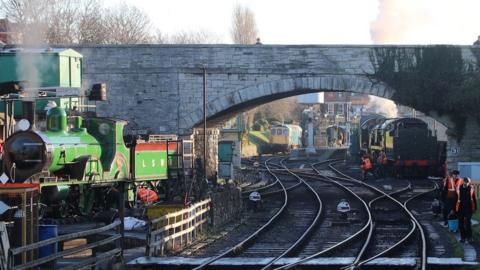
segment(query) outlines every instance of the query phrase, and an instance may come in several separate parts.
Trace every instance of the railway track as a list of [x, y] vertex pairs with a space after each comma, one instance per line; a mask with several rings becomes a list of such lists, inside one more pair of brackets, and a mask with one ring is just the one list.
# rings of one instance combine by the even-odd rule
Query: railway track
[[[324, 180], [334, 183], [356, 197], [364, 205], [368, 218], [364, 226], [355, 233], [341, 241], [329, 247], [302, 259], [293, 264], [283, 266], [275, 269], [289, 269], [312, 259], [334, 251], [347, 244], [351, 245], [361, 235], [366, 233], [362, 247], [358, 249], [358, 252], [353, 263], [342, 269], [355, 269], [377, 258], [385, 255], [403, 246], [407, 241], [415, 236], [415, 231], [418, 230], [421, 237], [420, 262], [420, 269], [426, 269], [426, 239], [422, 237], [421, 226], [407, 207], [408, 204], [418, 197], [433, 191], [435, 187], [422, 191], [402, 202], [393, 197], [411, 191], [411, 183], [405, 187], [389, 194], [386, 193], [374, 186], [364, 183], [344, 174], [335, 168], [333, 164], [329, 164], [329, 169], [339, 176], [324, 176], [315, 166], [316, 164], [312, 164], [312, 168], [317, 172], [318, 176]], [[385, 212], [398, 210], [400, 208], [408, 218], [400, 218], [404, 225], [398, 225], [398, 216], [393, 220], [390, 214], [385, 215]], [[368, 196], [363, 192], [363, 199], [357, 194], [359, 190], [358, 186], [362, 186], [379, 195], [374, 198], [369, 200], [367, 205]], [[380, 201], [386, 201], [391, 204], [395, 208], [384, 207], [376, 209], [373, 206]], [[358, 187], [350, 186], [355, 183]], [[379, 211], [384, 213], [379, 215]]]
[[[407, 205], [417, 198], [424, 195], [434, 191], [439, 187], [434, 183], [431, 188], [420, 192], [410, 197], [402, 203], [391, 195], [384, 192], [374, 186], [360, 181], [342, 172], [333, 166], [337, 162], [329, 164], [329, 168], [343, 177], [348, 181], [352, 181], [358, 183], [378, 192], [382, 193], [382, 197], [388, 198], [402, 208], [404, 212], [408, 215], [413, 225], [411, 230], [404, 237], [394, 244], [380, 253], [363, 260], [351, 265], [350, 268], [355, 268], [362, 265], [395, 249], [401, 247], [409, 238], [413, 236], [413, 232], [417, 230], [419, 234], [421, 239], [420, 246], [420, 269], [425, 270], [427, 267], [427, 242], [424, 230], [420, 223], [413, 213], [412, 213]], [[367, 238], [368, 242], [372, 238]]]
[[[409, 209], [409, 204], [417, 198], [435, 190], [435, 185], [423, 186], [416, 191], [409, 182], [405, 180], [405, 185], [393, 192], [387, 193], [372, 185], [360, 181], [340, 171], [334, 166], [339, 160], [329, 160], [312, 164], [311, 168], [301, 172], [297, 169], [289, 168], [285, 163], [287, 159], [283, 159], [278, 163], [274, 163], [275, 156], [265, 161], [263, 166], [272, 178], [265, 185], [249, 189], [244, 195], [256, 190], [262, 194], [262, 199], [271, 198], [269, 205], [270, 216], [260, 215], [253, 221], [259, 228], [246, 237], [229, 240], [236, 244], [204, 262], [194, 269], [203, 269], [221, 258], [234, 257], [273, 258], [261, 269], [271, 269], [279, 259], [287, 256], [303, 258], [274, 269], [290, 269], [315, 258], [334, 254], [346, 257], [355, 257], [352, 263], [341, 269], [357, 269], [374, 259], [388, 255], [397, 254], [401, 257], [415, 257], [419, 254], [418, 269], [426, 269], [426, 256], [427, 242], [420, 223]], [[339, 222], [332, 217], [335, 207], [329, 201], [338, 201], [338, 197], [328, 201], [324, 204], [320, 199], [319, 193], [325, 195], [327, 189], [337, 189], [334, 193], [338, 195], [339, 188], [348, 197], [356, 217], [348, 220], [347, 232], [332, 235], [332, 222]], [[419, 249], [415, 245], [415, 236], [421, 239]], [[312, 206], [317, 197], [317, 207]], [[326, 169], [319, 169], [321, 165], [326, 165]]]
[[[233, 247], [205, 262], [194, 269], [202, 269], [221, 258], [229, 256], [237, 256], [241, 254], [245, 257], [274, 257], [271, 261], [261, 269], [268, 269], [277, 261], [281, 258], [289, 254], [299, 247], [306, 239], [320, 219], [322, 213], [323, 205], [319, 195], [309, 184], [296, 174], [290, 172], [290, 178], [296, 179], [297, 183], [287, 187], [277, 175], [278, 174], [272, 172], [270, 162], [273, 158], [264, 162], [265, 167], [272, 176], [276, 179], [274, 183], [279, 185], [283, 193], [284, 202], [282, 206], [275, 215], [256, 231]], [[263, 196], [279, 193], [279, 190], [267, 191], [275, 185], [271, 185], [263, 191]], [[285, 172], [289, 172], [288, 168], [280, 161], [280, 166], [284, 168]], [[287, 180], [290, 184], [293, 181]], [[279, 239], [279, 235], [284, 236]]]

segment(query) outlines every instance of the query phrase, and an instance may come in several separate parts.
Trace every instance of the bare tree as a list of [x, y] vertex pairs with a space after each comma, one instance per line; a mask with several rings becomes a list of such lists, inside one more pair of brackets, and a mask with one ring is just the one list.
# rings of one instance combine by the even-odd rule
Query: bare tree
[[51, 19], [52, 11], [51, 6], [57, 0], [0, 0], [0, 7], [8, 21], [13, 23], [16, 32], [20, 33], [18, 36], [19, 40], [14, 40], [14, 42], [19, 42], [27, 44], [37, 44], [46, 42], [46, 33], [48, 29], [49, 20]]
[[101, 15], [104, 9], [100, 3], [96, 0], [86, 0], [80, 9], [78, 22], [76, 34], [76, 41], [80, 44], [102, 44], [107, 42], [108, 32], [105, 26], [104, 19]]
[[152, 38], [150, 33], [151, 25], [149, 18], [144, 12], [135, 7], [124, 4], [114, 8], [106, 9], [102, 7], [101, 0], [0, 0], [0, 11], [16, 27], [15, 31], [20, 33], [20, 38], [14, 42], [28, 44], [40, 44], [44, 43], [57, 44], [84, 43], [104, 43], [121, 44], [150, 42]]
[[75, 34], [77, 26], [78, 9], [81, 2], [74, 0], [56, 0], [53, 7], [51, 7], [50, 12], [50, 16], [48, 20], [47, 27], [45, 35], [46, 41], [51, 44], [69, 44], [75, 42]]
[[206, 30], [194, 31], [184, 31], [168, 36], [157, 30], [156, 35], [151, 33], [152, 26], [148, 15], [140, 9], [123, 3], [118, 6], [110, 8], [104, 8], [101, 0], [0, 0], [0, 14], [4, 15], [15, 27], [14, 31], [20, 33], [14, 42], [30, 45], [49, 44], [70, 44], [74, 43], [85, 44], [119, 44], [152, 43], [163, 44], [167, 43], [182, 44], [209, 44], [222, 42], [218, 36]]
[[109, 34], [107, 39], [107, 43], [112, 44], [126, 44], [147, 43], [151, 42], [152, 37], [150, 33], [151, 27], [151, 23], [147, 14], [141, 10], [133, 6], [129, 6], [123, 3], [120, 6], [107, 10], [105, 18], [105, 24]]
[[153, 42], [157, 44], [168, 44], [169, 42], [169, 36], [158, 29], [157, 29], [155, 34], [153, 38]]
[[236, 44], [255, 44], [258, 37], [258, 32], [254, 13], [247, 7], [242, 6], [238, 4], [234, 9], [233, 13], [231, 35], [232, 41]]
[[212, 33], [208, 31], [204, 30], [199, 30], [201, 31], [192, 31], [188, 32], [186, 31], [182, 31], [171, 36], [170, 41], [174, 44], [211, 44], [220, 43], [221, 39], [219, 37]]

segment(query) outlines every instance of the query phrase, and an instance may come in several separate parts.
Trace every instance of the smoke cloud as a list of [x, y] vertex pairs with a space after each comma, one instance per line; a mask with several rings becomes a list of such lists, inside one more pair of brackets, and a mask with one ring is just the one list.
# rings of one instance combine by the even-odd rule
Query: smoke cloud
[[366, 107], [367, 111], [383, 115], [389, 118], [393, 118], [397, 117], [398, 112], [396, 104], [392, 101], [387, 99], [369, 95], [369, 102]]
[[378, 16], [374, 22], [372, 22], [370, 30], [372, 41], [376, 44], [400, 44], [408, 42], [410, 40], [416, 40], [415, 35], [422, 32], [422, 28], [426, 26], [431, 19], [432, 19], [427, 9], [418, 2], [422, 1], [402, 0], [379, 0], [379, 12]]
[[23, 42], [22, 47], [29, 50], [20, 49], [17, 54], [17, 77], [24, 81], [24, 100], [32, 100], [38, 96], [38, 89], [41, 85], [41, 76], [40, 69], [46, 63], [43, 63], [40, 56], [44, 51], [41, 47], [45, 48], [45, 42], [46, 25], [42, 23], [32, 23], [24, 26], [26, 31], [23, 37]]
[[371, 40], [376, 44], [472, 44], [477, 38], [479, 33], [480, 16], [478, 16], [478, 12], [480, 5], [479, 0], [459, 0], [455, 1], [447, 0], [378, 0], [378, 16], [370, 25]]

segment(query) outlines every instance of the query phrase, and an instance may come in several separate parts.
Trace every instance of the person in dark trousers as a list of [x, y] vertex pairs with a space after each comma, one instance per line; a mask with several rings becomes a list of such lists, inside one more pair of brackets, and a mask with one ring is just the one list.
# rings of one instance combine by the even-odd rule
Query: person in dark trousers
[[379, 178], [383, 178], [386, 177], [386, 167], [388, 163], [388, 160], [384, 151], [381, 151], [377, 158], [377, 173], [376, 173]]
[[448, 217], [450, 213], [454, 208], [455, 205], [457, 201], [457, 197], [455, 184], [452, 173], [449, 173], [444, 179], [444, 180], [441, 193], [441, 199], [443, 207], [443, 213], [442, 211], [444, 224], [443, 226], [446, 227], [448, 226]]
[[458, 199], [456, 207], [459, 223], [459, 228], [461, 236], [461, 241], [462, 243], [466, 241], [472, 243], [471, 219], [472, 215], [477, 209], [476, 198], [473, 186], [471, 184], [471, 180], [467, 177], [465, 177], [462, 184], [457, 188]]

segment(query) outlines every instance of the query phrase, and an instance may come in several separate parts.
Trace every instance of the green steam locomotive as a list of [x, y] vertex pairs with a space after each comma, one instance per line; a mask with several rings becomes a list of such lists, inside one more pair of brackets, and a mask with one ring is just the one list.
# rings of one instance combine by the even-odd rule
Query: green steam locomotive
[[27, 130], [16, 132], [5, 141], [3, 158], [5, 170], [10, 179], [10, 183], [18, 183], [31, 182], [40, 184], [42, 200], [48, 210], [57, 209], [56, 214], [63, 217], [75, 210], [80, 214], [89, 214], [94, 207], [103, 207], [116, 203], [115, 188], [115, 182], [128, 180], [129, 188], [126, 195], [128, 201], [133, 202], [137, 199], [135, 195], [136, 189], [140, 186], [145, 186], [167, 196], [169, 192], [174, 192], [174, 184], [177, 177], [173, 177], [169, 172], [173, 169], [178, 169], [182, 162], [179, 149], [185, 142], [178, 140], [138, 140], [128, 148], [124, 142], [123, 131], [126, 121], [105, 118], [89, 117], [84, 120], [79, 116], [73, 117], [73, 127], [69, 128], [67, 124], [67, 116], [63, 108], [56, 107], [48, 110], [46, 119], [47, 125], [46, 131]]
[[[150, 136], [146, 139], [125, 140], [123, 131], [127, 122], [122, 120], [92, 116], [57, 105], [51, 101], [60, 99], [57, 97], [41, 99], [41, 104], [47, 103], [44, 128], [35, 128], [33, 118], [30, 122], [18, 119], [18, 130], [6, 139], [3, 149], [3, 166], [4, 174], [0, 178], [4, 185], [14, 185], [20, 183], [39, 183], [43, 213], [50, 216], [61, 217], [72, 215], [88, 215], [97, 209], [114, 208], [118, 206], [118, 200], [122, 195], [131, 205], [141, 201], [139, 190], [154, 191], [156, 195], [169, 199], [179, 194], [184, 195], [186, 190], [183, 180], [191, 174], [191, 160], [185, 161], [191, 150], [191, 141], [180, 140], [173, 136]], [[106, 94], [105, 86], [101, 85], [94, 93], [103, 101]], [[48, 57], [44, 60], [54, 59], [51, 54], [57, 53], [56, 51], [41, 52]], [[24, 107], [24, 111], [35, 112], [35, 109]], [[0, 66], [5, 62], [0, 51]], [[4, 57], [13, 57], [10, 52]], [[119, 183], [126, 183], [126, 189], [120, 188], [125, 186]], [[40, 104], [36, 102], [26, 102], [32, 104]], [[12, 117], [16, 116], [11, 109]], [[73, 54], [77, 59], [79, 54]], [[10, 114], [7, 108], [6, 115]]]

